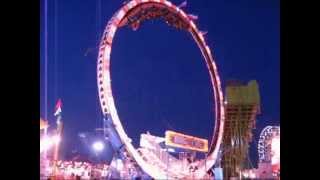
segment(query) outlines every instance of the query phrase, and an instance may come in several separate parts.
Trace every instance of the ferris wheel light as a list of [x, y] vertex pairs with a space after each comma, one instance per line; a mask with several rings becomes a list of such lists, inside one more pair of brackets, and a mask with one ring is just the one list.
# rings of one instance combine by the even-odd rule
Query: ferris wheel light
[[274, 164], [278, 164], [280, 160], [280, 138], [278, 137], [276, 137], [272, 139], [271, 142], [271, 148], [272, 154], [271, 163]]

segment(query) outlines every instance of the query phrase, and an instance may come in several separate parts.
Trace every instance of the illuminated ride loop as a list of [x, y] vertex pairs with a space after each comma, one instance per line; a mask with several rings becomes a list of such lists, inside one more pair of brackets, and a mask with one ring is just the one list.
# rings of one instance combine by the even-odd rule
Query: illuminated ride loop
[[117, 113], [112, 94], [110, 71], [110, 55], [112, 47], [112, 43], [116, 30], [121, 27], [128, 25], [134, 30], [138, 28], [140, 23], [145, 20], [158, 18], [163, 19], [166, 23], [179, 29], [187, 30], [191, 34], [198, 45], [206, 62], [208, 68], [212, 86], [214, 91], [213, 97], [215, 104], [215, 125], [212, 139], [207, 158], [199, 161], [194, 164], [188, 164], [188, 167], [193, 166], [197, 166], [197, 170], [193, 171], [193, 177], [197, 179], [203, 178], [208, 170], [215, 164], [222, 139], [224, 123], [224, 117], [223, 94], [221, 88], [221, 84], [216, 65], [212, 56], [210, 49], [206, 43], [202, 32], [198, 30], [198, 29], [193, 21], [195, 17], [191, 15], [187, 15], [184, 11], [170, 2], [165, 0], [131, 0], [118, 10], [109, 21], [103, 34], [100, 44], [97, 62], [97, 79], [99, 99], [103, 114], [109, 119], [123, 145], [123, 147], [130, 158], [133, 158], [145, 173], [156, 179], [188, 178], [188, 175], [174, 172], [167, 173], [171, 169], [167, 167], [167, 171], [163, 170], [155, 164], [146, 161], [132, 144], [130, 139], [125, 131]]

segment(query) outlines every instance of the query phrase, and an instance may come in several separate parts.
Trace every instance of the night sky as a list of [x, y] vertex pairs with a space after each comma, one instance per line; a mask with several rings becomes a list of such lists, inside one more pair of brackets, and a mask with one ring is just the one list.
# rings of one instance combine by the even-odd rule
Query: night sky
[[[136, 32], [127, 27], [122, 28], [117, 31], [113, 44], [111, 56], [111, 73], [113, 93], [118, 113], [129, 136], [138, 144], [140, 133], [148, 131], [159, 136], [164, 136], [165, 130], [169, 129], [204, 138], [210, 139], [213, 126], [213, 114], [214, 104], [211, 97], [212, 91], [206, 66], [200, 51], [189, 33], [169, 27], [163, 21], [157, 20], [143, 22]], [[205, 38], [214, 55], [224, 90], [227, 79], [236, 79], [245, 82], [254, 79], [258, 82], [260, 89], [262, 114], [257, 117], [257, 127], [254, 131], [255, 139], [250, 150], [251, 160], [255, 163], [257, 159], [257, 143], [259, 134], [266, 125], [279, 125], [280, 117], [280, 75], [279, 0], [189, 0], [185, 12], [200, 16], [196, 23], [199, 29], [208, 32]], [[76, 148], [79, 143], [78, 132], [90, 131], [102, 126], [102, 116], [98, 99], [96, 80], [96, 64], [98, 45], [105, 26], [111, 17], [122, 5], [122, 1], [116, 0], [70, 0], [66, 1], [58, 0], [48, 0], [48, 119], [50, 124], [54, 124], [54, 105], [59, 97], [63, 102], [63, 119], [64, 123], [63, 152], [67, 153]], [[45, 88], [44, 28], [44, 0], [41, 5], [40, 89], [40, 103], [41, 117], [45, 118]], [[177, 5], [184, 1], [175, 1], [173, 3]]]

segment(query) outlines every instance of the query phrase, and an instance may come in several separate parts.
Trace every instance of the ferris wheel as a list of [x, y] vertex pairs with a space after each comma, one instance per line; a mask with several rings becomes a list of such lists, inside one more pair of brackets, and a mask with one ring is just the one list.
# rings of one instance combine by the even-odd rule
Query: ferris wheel
[[264, 128], [261, 133], [260, 136], [258, 144], [258, 148], [259, 162], [264, 163], [271, 163], [272, 157], [273, 156], [272, 151], [273, 147], [271, 146], [273, 145], [275, 141], [272, 140], [277, 139], [280, 137], [280, 127], [278, 126], [268, 126]]
[[222, 139], [224, 123], [224, 117], [223, 94], [221, 88], [221, 83], [215, 62], [209, 47], [205, 41], [204, 37], [204, 33], [199, 30], [194, 22], [195, 16], [187, 14], [179, 7], [166, 0], [131, 0], [125, 4], [114, 14], [107, 24], [100, 43], [97, 61], [97, 77], [98, 91], [100, 103], [104, 116], [109, 118], [122, 143], [126, 153], [149, 175], [156, 179], [162, 179], [173, 178], [180, 179], [189, 177], [188, 172], [178, 172], [172, 167], [164, 169], [163, 164], [155, 162], [157, 160], [146, 160], [142, 153], [135, 148], [131, 142], [131, 140], [125, 131], [117, 112], [112, 94], [110, 70], [110, 56], [112, 48], [112, 42], [118, 28], [126, 26], [130, 26], [133, 30], [137, 30], [143, 21], [156, 18], [164, 20], [168, 25], [179, 29], [188, 31], [196, 42], [201, 51], [209, 71], [210, 78], [214, 94], [212, 96], [215, 106], [215, 125], [209, 150], [206, 158], [199, 161], [187, 164], [190, 166], [196, 166], [197, 168], [193, 173], [193, 178], [203, 178], [208, 170], [211, 169], [217, 160], [218, 153]]

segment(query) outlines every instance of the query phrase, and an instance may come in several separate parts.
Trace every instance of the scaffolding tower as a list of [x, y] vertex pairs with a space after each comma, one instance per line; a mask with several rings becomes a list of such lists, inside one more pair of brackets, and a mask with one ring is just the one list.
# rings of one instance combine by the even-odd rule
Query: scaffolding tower
[[258, 85], [256, 81], [252, 80], [246, 85], [241, 83], [237, 81], [231, 81], [227, 84], [226, 91], [226, 101], [225, 103], [226, 115], [222, 148], [222, 161], [223, 173], [224, 179], [230, 179], [234, 178], [238, 179], [241, 175], [241, 170], [244, 169], [247, 163], [248, 157], [249, 144], [252, 140], [252, 131], [255, 127], [256, 116], [260, 113], [260, 98]]

